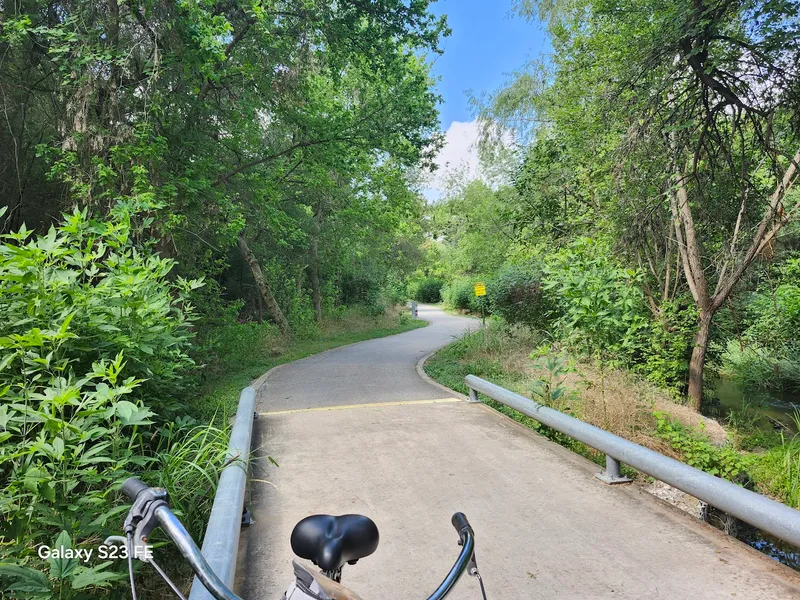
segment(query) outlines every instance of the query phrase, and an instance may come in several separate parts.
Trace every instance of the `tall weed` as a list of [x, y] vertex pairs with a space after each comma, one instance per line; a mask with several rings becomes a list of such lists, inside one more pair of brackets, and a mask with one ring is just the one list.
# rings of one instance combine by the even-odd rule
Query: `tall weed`
[[[106, 222], [92, 221], [85, 211], [66, 216], [62, 225], [38, 236], [25, 229], [4, 236], [0, 249], [0, 420], [0, 585], [12, 597], [54, 596], [63, 598], [99, 595], [117, 578], [121, 564], [97, 563], [89, 565], [45, 563], [36, 555], [36, 546], [93, 547], [119, 528], [119, 517], [126, 507], [115, 507], [117, 485], [128, 475], [158, 468], [158, 455], [179, 450], [155, 428], [156, 411], [169, 408], [194, 366], [187, 353], [193, 311], [185, 297], [201, 283], [168, 277], [174, 263], [133, 245], [129, 215], [118, 211]], [[187, 498], [197, 494], [198, 486], [188, 487], [186, 477], [169, 491], [182, 487]], [[213, 487], [204, 481], [203, 497]]]

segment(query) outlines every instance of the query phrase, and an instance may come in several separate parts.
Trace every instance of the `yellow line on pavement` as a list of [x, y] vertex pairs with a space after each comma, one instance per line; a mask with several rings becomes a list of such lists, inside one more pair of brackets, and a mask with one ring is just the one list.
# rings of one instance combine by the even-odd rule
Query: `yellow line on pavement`
[[258, 416], [268, 416], [312, 412], [332, 411], [393, 406], [424, 405], [442, 403], [449, 403], [464, 402], [464, 400], [459, 398], [444, 398], [444, 399], [409, 401], [381, 402], [347, 405], [343, 405], [279, 411], [265, 412], [258, 412]]

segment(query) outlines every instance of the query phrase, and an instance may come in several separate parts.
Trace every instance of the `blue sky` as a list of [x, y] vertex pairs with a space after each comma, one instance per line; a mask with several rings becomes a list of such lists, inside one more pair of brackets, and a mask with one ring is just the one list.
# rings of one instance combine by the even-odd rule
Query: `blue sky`
[[513, 0], [439, 0], [430, 7], [436, 15], [446, 14], [452, 35], [443, 41], [444, 55], [436, 57], [434, 64], [434, 74], [441, 78], [438, 88], [445, 100], [441, 108], [442, 127], [446, 130], [452, 121], [466, 122], [473, 120], [466, 91], [471, 89], [475, 93], [494, 90], [505, 82], [508, 74], [522, 66], [529, 60], [549, 50], [549, 43], [540, 27], [512, 13]]
[[470, 93], [474, 95], [492, 92], [506, 82], [510, 73], [518, 69], [530, 60], [549, 51], [550, 45], [542, 28], [512, 13], [513, 0], [439, 0], [430, 7], [435, 14], [446, 14], [452, 33], [443, 43], [444, 55], [434, 57], [433, 74], [439, 79], [437, 87], [443, 99], [440, 111], [442, 129], [446, 134], [446, 144], [437, 161], [440, 167], [425, 194], [431, 201], [439, 198], [447, 171], [459, 167], [467, 169], [472, 176], [478, 176], [478, 161], [474, 146], [477, 130], [469, 101]]

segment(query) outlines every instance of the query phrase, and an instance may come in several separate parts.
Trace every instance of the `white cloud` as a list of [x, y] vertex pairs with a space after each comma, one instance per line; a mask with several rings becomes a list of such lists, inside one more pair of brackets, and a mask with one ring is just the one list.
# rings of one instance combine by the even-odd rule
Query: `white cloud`
[[477, 120], [469, 122], [453, 121], [446, 132], [444, 145], [434, 162], [439, 166], [437, 170], [428, 177], [428, 186], [425, 191], [425, 196], [430, 200], [435, 200], [441, 197], [446, 189], [446, 180], [457, 172], [462, 172], [469, 179], [474, 179], [479, 176], [480, 168], [477, 145], [479, 132]]
[[[456, 176], [462, 181], [481, 179], [490, 184], [497, 178], [489, 175], [482, 167], [478, 152], [479, 126], [477, 120], [467, 122], [453, 121], [445, 133], [445, 143], [435, 161], [439, 168], [427, 178], [427, 187], [422, 191], [429, 201], [435, 201], [441, 198], [447, 190], [447, 181]], [[513, 136], [503, 136], [503, 141], [508, 148], [513, 144]]]

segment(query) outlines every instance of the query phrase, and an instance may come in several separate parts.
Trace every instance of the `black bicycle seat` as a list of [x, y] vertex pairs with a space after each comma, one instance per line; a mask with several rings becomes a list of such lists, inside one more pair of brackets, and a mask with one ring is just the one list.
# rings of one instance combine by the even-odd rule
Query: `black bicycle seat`
[[339, 516], [323, 515], [312, 515], [301, 520], [294, 528], [291, 535], [291, 546], [295, 554], [302, 558], [310, 560], [324, 571], [338, 570], [346, 563], [355, 564], [358, 560], [371, 554], [378, 548], [379, 534], [376, 524], [366, 516], [353, 514]]

